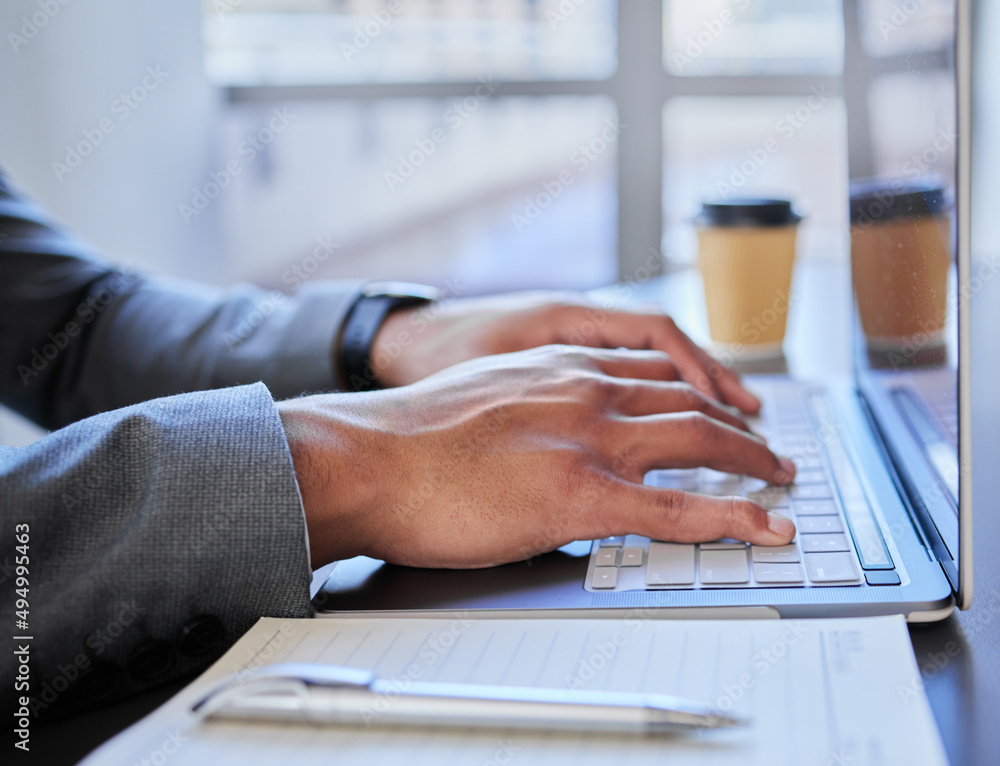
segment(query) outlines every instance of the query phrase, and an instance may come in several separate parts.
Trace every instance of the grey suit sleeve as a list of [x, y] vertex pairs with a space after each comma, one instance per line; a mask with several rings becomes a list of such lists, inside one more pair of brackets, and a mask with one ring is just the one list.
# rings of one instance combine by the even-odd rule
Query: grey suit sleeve
[[50, 429], [98, 413], [160, 396], [264, 381], [277, 399], [337, 388], [339, 376], [333, 362], [333, 346], [338, 332], [362, 285], [360, 281], [306, 284], [293, 295], [244, 286], [222, 291], [179, 281], [152, 279], [113, 268], [75, 237], [61, 230], [36, 206], [26, 200], [0, 174], [0, 402]]
[[[169, 397], [86, 418], [23, 448], [0, 447], [1, 558], [4, 578], [0, 612], [8, 622], [15, 619], [16, 556], [25, 555], [26, 624], [14, 633], [34, 638], [15, 643], [29, 650], [24, 658], [5, 652], [0, 666], [6, 695], [28, 696], [33, 713], [46, 716], [109, 700], [206, 667], [262, 615], [292, 618], [312, 616], [309, 600], [310, 571], [304, 515], [281, 422], [266, 386], [255, 385]], [[19, 673], [22, 658], [30, 670], [27, 689], [17, 690], [12, 681]], [[25, 548], [17, 551], [17, 534], [26, 534]]]

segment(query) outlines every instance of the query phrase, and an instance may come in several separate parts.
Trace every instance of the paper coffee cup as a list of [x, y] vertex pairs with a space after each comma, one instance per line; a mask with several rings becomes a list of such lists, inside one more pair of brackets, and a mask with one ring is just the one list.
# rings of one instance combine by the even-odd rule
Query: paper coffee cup
[[787, 200], [763, 199], [737, 199], [703, 203], [701, 214], [695, 220], [699, 241], [698, 260], [703, 280], [711, 340], [715, 348], [750, 360], [780, 356], [786, 329], [792, 275], [795, 257], [797, 226], [801, 218]]
[[946, 318], [948, 270], [952, 259], [952, 235], [951, 204], [941, 184], [881, 180], [868, 180], [851, 184], [851, 245], [852, 279], [858, 311], [869, 351], [881, 352], [926, 348], [942, 345]]

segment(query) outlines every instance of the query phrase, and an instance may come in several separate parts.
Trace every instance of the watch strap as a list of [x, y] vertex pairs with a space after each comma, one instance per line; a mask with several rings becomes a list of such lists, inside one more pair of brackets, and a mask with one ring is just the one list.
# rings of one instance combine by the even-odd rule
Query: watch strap
[[341, 335], [338, 355], [344, 391], [361, 391], [377, 389], [381, 387], [377, 379], [377, 371], [373, 368], [370, 356], [373, 343], [387, 316], [394, 310], [430, 303], [431, 298], [424, 295], [376, 294], [363, 294], [357, 299], [348, 316]]

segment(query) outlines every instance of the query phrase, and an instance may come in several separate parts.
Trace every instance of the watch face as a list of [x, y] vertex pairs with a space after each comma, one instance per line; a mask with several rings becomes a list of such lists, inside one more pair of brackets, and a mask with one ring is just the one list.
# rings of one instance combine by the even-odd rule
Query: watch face
[[374, 281], [366, 284], [363, 289], [363, 294], [370, 297], [379, 296], [406, 298], [414, 298], [426, 300], [435, 300], [439, 298], [440, 291], [431, 286], [405, 282], [393, 281]]

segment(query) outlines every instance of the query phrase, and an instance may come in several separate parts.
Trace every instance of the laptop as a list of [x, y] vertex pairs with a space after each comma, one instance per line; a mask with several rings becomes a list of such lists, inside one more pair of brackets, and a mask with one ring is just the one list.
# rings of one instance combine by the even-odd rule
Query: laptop
[[[786, 488], [707, 469], [650, 471], [646, 484], [715, 495], [745, 495], [794, 519], [798, 533], [791, 546], [763, 547], [728, 539], [688, 546], [634, 535], [576, 542], [531, 560], [483, 570], [425, 570], [390, 565], [363, 557], [336, 563], [313, 600], [321, 612], [475, 613], [502, 616], [621, 616], [638, 612], [647, 617], [824, 617], [902, 614], [912, 622], [939, 620], [972, 602], [972, 545], [969, 281], [970, 277], [970, 12], [968, 0], [955, 0], [944, 49], [924, 50], [928, 26], [916, 18], [894, 27], [896, 52], [868, 51], [863, 65], [847, 56], [844, 96], [848, 109], [851, 181], [850, 209], [853, 309], [840, 331], [852, 339], [854, 373], [843, 380], [801, 381], [787, 375], [747, 375], [744, 382], [763, 399], [762, 416], [750, 423], [778, 451], [797, 462], [796, 484]], [[897, 102], [909, 109], [903, 121], [874, 115], [875, 82], [895, 65]], [[878, 17], [861, 13], [857, 49], [881, 34]]]

